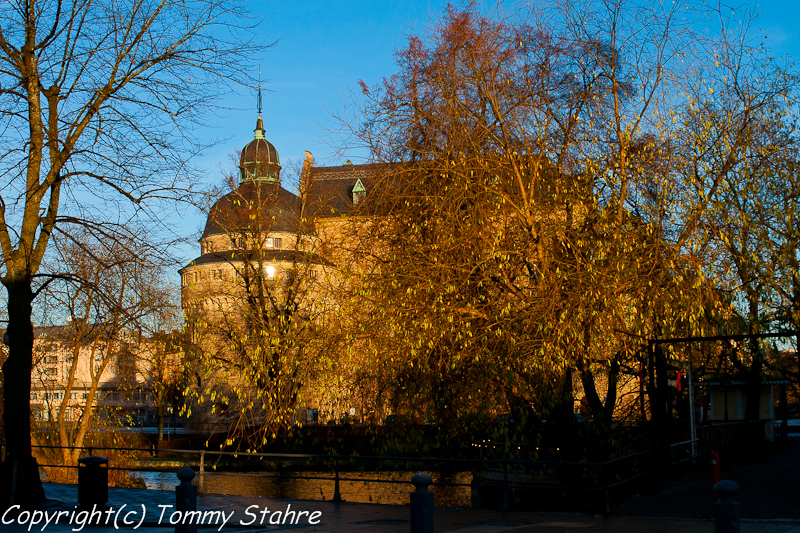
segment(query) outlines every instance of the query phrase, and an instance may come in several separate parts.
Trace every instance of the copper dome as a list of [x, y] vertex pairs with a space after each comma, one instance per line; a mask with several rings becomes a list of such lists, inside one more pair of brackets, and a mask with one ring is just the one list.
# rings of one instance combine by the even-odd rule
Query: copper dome
[[255, 138], [244, 147], [241, 153], [240, 161], [241, 179], [243, 183], [249, 181], [262, 181], [279, 182], [280, 178], [279, 174], [281, 168], [278, 153], [274, 145], [265, 139], [262, 119], [259, 114], [255, 131]]

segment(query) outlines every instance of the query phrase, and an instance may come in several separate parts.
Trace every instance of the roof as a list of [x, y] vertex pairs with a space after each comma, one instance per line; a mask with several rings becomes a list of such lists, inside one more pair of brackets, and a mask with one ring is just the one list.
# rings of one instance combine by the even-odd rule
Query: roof
[[302, 229], [307, 233], [312, 227], [300, 228], [302, 203], [299, 197], [274, 182], [255, 182], [249, 181], [239, 185], [237, 189], [220, 198], [211, 208], [202, 237], [213, 235], [221, 235], [236, 236], [244, 233], [252, 235], [274, 232], [283, 232], [294, 233]]
[[[61, 325], [33, 326], [34, 339], [55, 342], [71, 342], [75, 339], [77, 332], [76, 327], [76, 323], [71, 322]], [[91, 322], [85, 328], [81, 335], [84, 340], [93, 339], [99, 337], [105, 339], [110, 338], [108, 334], [113, 328], [111, 323], [95, 322]], [[144, 340], [149, 338], [140, 332], [124, 327], [116, 331], [115, 335], [129, 336], [131, 342]], [[7, 329], [0, 329], [0, 339], [6, 333]]]
[[280, 178], [280, 171], [281, 167], [277, 150], [273, 144], [266, 140], [264, 133], [263, 121], [259, 113], [257, 120], [254, 139], [247, 144], [242, 150], [240, 158], [241, 181], [260, 180], [279, 182]]
[[[693, 383], [693, 386], [698, 387], [739, 387], [746, 386], [748, 382], [742, 381], [735, 381], [724, 383], [717, 381], [708, 381], [706, 382]], [[791, 381], [784, 379], [769, 379], [762, 382], [761, 385], [772, 385], [789, 384]]]
[[[182, 273], [188, 267], [210, 264], [218, 264], [249, 261], [259, 261], [258, 254], [250, 250], [231, 250], [225, 251], [206, 253], [195, 259], [181, 269], [178, 273]], [[291, 249], [266, 249], [261, 251], [261, 255], [260, 260], [265, 262], [304, 263], [327, 265], [331, 264], [319, 256], [319, 255]]]
[[311, 169], [307, 208], [308, 216], [313, 217], [327, 217], [348, 215], [354, 208], [353, 196], [354, 188], [360, 183], [368, 197], [374, 186], [383, 165], [375, 164], [356, 165], [347, 164], [342, 166], [324, 167], [315, 167]]

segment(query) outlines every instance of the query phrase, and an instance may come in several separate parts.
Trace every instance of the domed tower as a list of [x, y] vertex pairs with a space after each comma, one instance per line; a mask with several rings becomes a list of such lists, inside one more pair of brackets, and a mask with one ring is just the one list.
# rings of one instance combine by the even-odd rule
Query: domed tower
[[280, 183], [280, 172], [281, 168], [278, 153], [275, 147], [265, 138], [262, 118], [259, 111], [256, 126], [254, 139], [245, 146], [241, 153], [239, 168], [241, 183], [254, 182]]
[[281, 186], [280, 179], [281, 167], [276, 147], [265, 138], [262, 116], [258, 113], [254, 137], [242, 150], [239, 162], [240, 182], [229, 192], [217, 200], [210, 209], [203, 233], [199, 240], [200, 255], [179, 271], [181, 278], [183, 307], [185, 312], [204, 315], [202, 322], [211, 326], [217, 321], [216, 315], [242, 308], [244, 285], [251, 286], [257, 280], [264, 283], [267, 290], [280, 292], [288, 284], [295, 283], [299, 272], [308, 277], [313, 276], [320, 261], [310, 252], [316, 237], [312, 223], [302, 217], [303, 205], [299, 196]]

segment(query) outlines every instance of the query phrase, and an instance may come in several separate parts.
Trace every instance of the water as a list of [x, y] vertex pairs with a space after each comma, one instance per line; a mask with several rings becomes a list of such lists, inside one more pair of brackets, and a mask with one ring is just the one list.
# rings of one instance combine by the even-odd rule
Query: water
[[[206, 472], [204, 476], [204, 491], [208, 493], [257, 497], [314, 500], [329, 500], [333, 498], [335, 485], [331, 472], [297, 472], [276, 474], [271, 472], [228, 473]], [[340, 495], [346, 501], [351, 502], [405, 505], [409, 503], [409, 495], [414, 488], [409, 481], [414, 472], [397, 471], [393, 472], [340, 472], [340, 478], [353, 479], [357, 481], [340, 481]], [[470, 507], [470, 486], [431, 487], [437, 507]], [[148, 489], [173, 490], [178, 483], [175, 472], [140, 472], [141, 476]], [[434, 482], [459, 483], [469, 484], [473, 478], [471, 472], [445, 473], [431, 472]], [[297, 479], [290, 476], [327, 478], [323, 479]], [[368, 481], [375, 479], [389, 482]]]

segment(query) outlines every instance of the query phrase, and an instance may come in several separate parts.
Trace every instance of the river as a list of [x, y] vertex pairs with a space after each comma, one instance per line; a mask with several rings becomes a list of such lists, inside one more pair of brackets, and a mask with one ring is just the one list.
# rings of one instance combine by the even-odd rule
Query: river
[[[335, 485], [331, 472], [280, 473], [280, 477], [271, 472], [236, 473], [206, 472], [204, 476], [204, 489], [206, 493], [272, 498], [312, 500], [329, 500], [333, 498]], [[350, 502], [405, 505], [409, 503], [409, 496], [414, 488], [410, 482], [413, 472], [342, 472], [339, 477], [353, 479], [358, 481], [340, 481], [340, 494], [344, 500]], [[436, 507], [470, 507], [470, 488], [466, 486], [433, 486], [430, 491], [434, 493]], [[173, 490], [178, 481], [174, 472], [139, 472], [148, 489]], [[469, 472], [449, 473], [445, 474], [432, 472], [434, 482], [457, 483], [470, 483], [473, 475]], [[288, 476], [309, 477], [323, 477], [329, 479], [300, 479]], [[379, 479], [385, 482], [367, 481]]]

